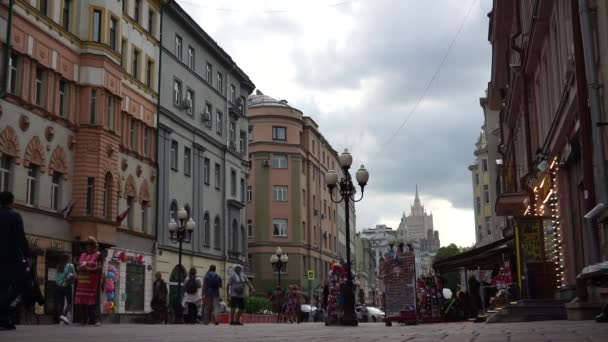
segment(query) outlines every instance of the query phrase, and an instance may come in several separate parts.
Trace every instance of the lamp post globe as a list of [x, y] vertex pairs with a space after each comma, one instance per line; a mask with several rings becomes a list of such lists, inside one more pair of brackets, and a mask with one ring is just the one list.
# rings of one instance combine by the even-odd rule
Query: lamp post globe
[[343, 153], [339, 156], [339, 162], [340, 166], [344, 169], [349, 169], [352, 164], [353, 159], [351, 154], [349, 153], [348, 149], [345, 149]]
[[359, 169], [356, 173], [356, 179], [359, 185], [363, 188], [367, 183], [369, 179], [369, 174], [367, 170], [364, 166], [365, 165], [361, 165], [361, 166]]

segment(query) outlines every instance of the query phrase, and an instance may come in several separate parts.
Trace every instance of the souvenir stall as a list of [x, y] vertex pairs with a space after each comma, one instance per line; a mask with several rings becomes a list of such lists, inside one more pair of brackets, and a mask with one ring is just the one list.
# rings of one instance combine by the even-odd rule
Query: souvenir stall
[[339, 264], [335, 261], [331, 266], [328, 276], [329, 288], [329, 293], [327, 303], [327, 311], [325, 319], [325, 325], [339, 325], [343, 312], [343, 303], [344, 301], [341, 289], [343, 288], [346, 282], [346, 269], [343, 264]]
[[408, 324], [418, 324], [418, 318], [416, 304], [416, 292], [415, 255], [411, 249], [405, 252], [402, 244], [397, 252], [393, 251], [393, 244], [389, 244], [391, 249], [388, 256], [380, 262], [379, 282], [384, 291], [385, 322], [386, 326], [391, 326], [392, 322], [396, 322]]
[[434, 323], [443, 321], [444, 317], [443, 313], [444, 301], [445, 301], [442, 293], [443, 287], [442, 279], [432, 274], [419, 277], [417, 280], [417, 303], [419, 318], [423, 323]]

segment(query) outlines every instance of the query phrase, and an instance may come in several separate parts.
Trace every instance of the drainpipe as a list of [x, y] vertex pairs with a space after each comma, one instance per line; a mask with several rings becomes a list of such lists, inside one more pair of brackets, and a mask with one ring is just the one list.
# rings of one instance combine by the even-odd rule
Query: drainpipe
[[[603, 127], [599, 125], [602, 121], [601, 104], [601, 100], [599, 90], [598, 73], [597, 66], [594, 61], [595, 57], [594, 38], [590, 15], [589, 4], [587, 0], [579, 0], [579, 9], [581, 33], [589, 97], [589, 105], [591, 114], [592, 126], [592, 134], [594, 158], [597, 166], [594, 171], [597, 201], [598, 205], [607, 205], [607, 188], [604, 139], [603, 134]], [[596, 262], [600, 259], [594, 245], [592, 258], [591, 262]], [[604, 234], [605, 238], [608, 234], [608, 227], [604, 227]]]
[[[222, 190], [222, 207], [224, 215], [224, 225], [225, 229], [224, 234], [224, 263], [225, 261], [224, 270], [224, 279], [227, 281], [228, 252], [229, 247], [231, 226], [229, 220], [229, 215], [227, 209], [227, 197], [226, 193], [228, 190], [228, 180], [226, 176], [227, 172], [226, 167], [227, 165], [226, 160], [228, 152], [230, 139], [229, 134], [229, 106], [228, 89], [230, 81], [230, 73], [234, 70], [236, 65], [233, 63], [231, 68], [227, 75], [226, 83], [224, 88], [226, 101], [225, 111], [223, 120], [226, 139], [226, 145], [223, 152], [223, 160], [224, 186]], [[228, 294], [226, 294], [226, 295], [228, 299]]]
[[13, 14], [14, 0], [9, 0], [8, 10], [7, 25], [6, 38], [6, 42], [4, 54], [4, 67], [3, 65], [4, 74], [2, 80], [2, 87], [0, 93], [0, 98], [5, 98], [8, 93], [9, 66], [10, 54], [11, 47], [12, 27], [12, 20]]

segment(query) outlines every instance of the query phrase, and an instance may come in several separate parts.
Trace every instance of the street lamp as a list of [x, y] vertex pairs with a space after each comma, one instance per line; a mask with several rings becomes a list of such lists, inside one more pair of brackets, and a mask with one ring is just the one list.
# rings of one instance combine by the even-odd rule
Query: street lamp
[[287, 264], [288, 260], [288, 255], [282, 251], [281, 247], [277, 247], [275, 253], [276, 254], [271, 255], [270, 260], [271, 265], [272, 264], [273, 268], [277, 269], [278, 277], [278, 286], [281, 287], [281, 271], [283, 267]]
[[177, 215], [178, 220], [177, 223], [173, 217], [168, 224], [168, 229], [170, 234], [170, 238], [173, 243], [179, 243], [178, 256], [178, 266], [179, 274], [177, 286], [177, 301], [175, 304], [175, 318], [174, 316], [175, 323], [182, 323], [183, 318], [183, 314], [181, 302], [181, 284], [185, 275], [186, 274], [182, 274], [182, 246], [183, 242], [190, 243], [193, 231], [196, 225], [195, 221], [191, 218], [188, 219], [188, 212], [182, 207], [178, 210]]
[[[361, 189], [361, 198], [355, 200], [356, 188], [353, 183], [349, 170], [352, 164], [353, 158], [346, 148], [345, 150], [339, 157], [339, 164], [343, 171], [345, 176], [341, 180], [335, 171], [331, 170], [326, 173], [325, 178], [326, 183], [331, 195], [332, 202], [337, 203], [344, 201], [345, 205], [346, 244], [346, 254], [347, 261], [346, 266], [347, 278], [346, 285], [344, 289], [344, 311], [341, 324], [347, 326], [356, 326], [358, 323], [355, 314], [355, 298], [351, 268], [350, 235], [350, 221], [349, 217], [350, 201], [357, 202], [361, 201], [363, 197], [364, 189], [369, 179], [369, 173], [362, 164], [356, 174], [356, 180]], [[341, 197], [338, 199], [334, 199], [333, 190], [337, 185]]]

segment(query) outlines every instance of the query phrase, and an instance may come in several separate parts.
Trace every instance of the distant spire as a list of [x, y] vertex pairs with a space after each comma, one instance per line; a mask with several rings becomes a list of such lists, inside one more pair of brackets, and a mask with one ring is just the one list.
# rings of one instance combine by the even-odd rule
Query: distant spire
[[418, 185], [416, 183], [415, 199], [415, 205], [419, 205], [420, 203], [420, 201], [418, 189]]

